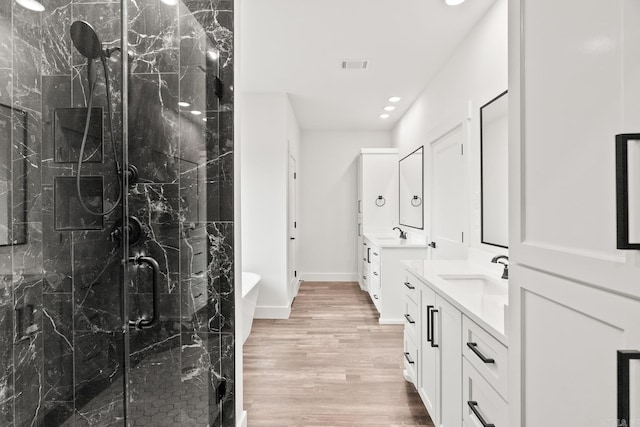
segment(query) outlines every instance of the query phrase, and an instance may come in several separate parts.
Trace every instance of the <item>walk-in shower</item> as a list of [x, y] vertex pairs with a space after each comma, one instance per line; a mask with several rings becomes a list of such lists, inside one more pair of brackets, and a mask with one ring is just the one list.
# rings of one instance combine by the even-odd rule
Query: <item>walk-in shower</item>
[[9, 0], [0, 2], [0, 426], [235, 426], [233, 235], [233, 2], [225, 0], [181, 0], [169, 3], [158, 0], [40, 0], [36, 2]]

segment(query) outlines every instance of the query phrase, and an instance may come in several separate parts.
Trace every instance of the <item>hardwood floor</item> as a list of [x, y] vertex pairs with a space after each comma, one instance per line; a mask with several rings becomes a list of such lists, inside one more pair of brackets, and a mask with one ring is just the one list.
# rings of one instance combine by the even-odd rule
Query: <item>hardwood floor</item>
[[248, 426], [308, 427], [313, 426], [385, 427], [396, 426], [434, 426], [413, 386], [403, 379], [403, 325], [379, 325], [377, 313], [367, 294], [352, 282], [303, 282], [293, 305], [290, 320], [255, 320], [251, 334], [244, 346], [244, 401], [248, 414]]

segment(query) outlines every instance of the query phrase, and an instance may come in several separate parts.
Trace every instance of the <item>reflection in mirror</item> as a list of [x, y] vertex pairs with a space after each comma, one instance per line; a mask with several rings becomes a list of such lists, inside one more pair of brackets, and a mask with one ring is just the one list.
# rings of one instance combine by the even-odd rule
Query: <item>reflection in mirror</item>
[[630, 186], [628, 191], [629, 209], [628, 221], [629, 223], [629, 242], [636, 243], [640, 243], [640, 140], [627, 140], [628, 150], [628, 181]]
[[422, 229], [424, 225], [423, 190], [423, 145], [399, 161], [399, 221], [400, 225], [408, 226], [413, 228]]
[[480, 108], [481, 135], [480, 142], [481, 156], [481, 242], [487, 244], [504, 248], [508, 248], [508, 99], [507, 90]]

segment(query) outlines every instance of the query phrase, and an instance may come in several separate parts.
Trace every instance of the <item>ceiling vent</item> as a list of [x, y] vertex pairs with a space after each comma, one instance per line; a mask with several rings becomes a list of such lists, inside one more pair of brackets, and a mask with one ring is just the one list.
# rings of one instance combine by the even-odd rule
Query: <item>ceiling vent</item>
[[364, 70], [368, 68], [369, 62], [368, 60], [342, 60], [341, 63], [341, 69], [346, 70]]

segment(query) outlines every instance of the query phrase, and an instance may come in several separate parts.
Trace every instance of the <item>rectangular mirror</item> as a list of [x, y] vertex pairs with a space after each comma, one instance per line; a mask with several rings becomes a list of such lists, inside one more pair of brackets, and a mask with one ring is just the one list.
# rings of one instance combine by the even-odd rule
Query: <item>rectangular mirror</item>
[[481, 243], [506, 248], [508, 247], [508, 99], [507, 90], [481, 107], [480, 112], [480, 120], [481, 130], [480, 134], [481, 168]]
[[640, 249], [640, 134], [623, 134], [616, 136], [616, 176], [617, 220], [617, 249]]
[[423, 229], [424, 225], [423, 192], [424, 173], [423, 168], [423, 145], [399, 161], [399, 224], [410, 227], [419, 229]]

